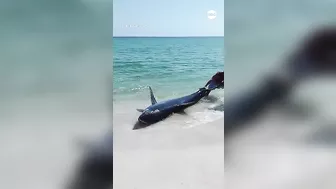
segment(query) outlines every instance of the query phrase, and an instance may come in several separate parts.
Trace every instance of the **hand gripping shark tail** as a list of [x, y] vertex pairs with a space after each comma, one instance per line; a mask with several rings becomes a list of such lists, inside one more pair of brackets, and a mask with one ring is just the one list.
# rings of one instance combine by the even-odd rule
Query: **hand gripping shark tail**
[[224, 88], [224, 82], [220, 83], [221, 84], [216, 83], [213, 81], [211, 81], [207, 87], [207, 89], [212, 90], [223, 88]]

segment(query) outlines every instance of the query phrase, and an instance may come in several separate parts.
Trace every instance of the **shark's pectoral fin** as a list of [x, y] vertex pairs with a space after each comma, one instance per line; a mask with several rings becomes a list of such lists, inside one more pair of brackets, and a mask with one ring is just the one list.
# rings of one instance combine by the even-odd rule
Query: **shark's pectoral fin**
[[175, 113], [182, 115], [188, 115], [184, 110], [182, 110], [180, 111]]
[[135, 109], [139, 112], [144, 112], [146, 110], [142, 109]]
[[157, 102], [157, 100], [156, 100], [152, 90], [150, 86], [149, 86], [151, 101], [152, 105], [156, 104]]

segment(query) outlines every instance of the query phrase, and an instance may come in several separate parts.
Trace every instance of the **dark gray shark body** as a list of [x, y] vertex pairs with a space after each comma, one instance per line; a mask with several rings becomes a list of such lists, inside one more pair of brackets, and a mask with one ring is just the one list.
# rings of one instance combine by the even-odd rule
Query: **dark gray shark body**
[[152, 105], [143, 110], [144, 109], [138, 109], [138, 111], [142, 112], [138, 119], [138, 124], [134, 126], [133, 130], [134, 129], [138, 129], [146, 127], [150, 125], [158, 122], [168, 117], [174, 113], [181, 113], [187, 108], [197, 103], [204, 97], [208, 95], [211, 91], [211, 89], [201, 88], [197, 91], [189, 95], [182, 97], [165, 101], [161, 102], [158, 103], [155, 97], [151, 88], [152, 87], [149, 87]]

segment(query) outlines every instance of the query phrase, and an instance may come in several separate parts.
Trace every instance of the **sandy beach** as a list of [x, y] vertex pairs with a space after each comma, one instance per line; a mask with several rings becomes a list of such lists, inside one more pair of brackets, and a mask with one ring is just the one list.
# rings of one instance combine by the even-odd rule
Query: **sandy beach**
[[[131, 106], [114, 104], [114, 110], [129, 110], [124, 112], [120, 111], [114, 113], [114, 159], [115, 165], [114, 184], [115, 188], [122, 189], [130, 189], [128, 188], [141, 189], [145, 188], [152, 189], [158, 188], [165, 189], [202, 189], [207, 188], [218, 189], [223, 188], [224, 184], [224, 115], [222, 111], [207, 110], [205, 107], [212, 107], [207, 103], [202, 102], [187, 110], [187, 117], [180, 115], [174, 115], [160, 123], [148, 128], [132, 131], [132, 124], [136, 119], [139, 113], [134, 109], [134, 103], [130, 103]], [[139, 105], [147, 102], [138, 102]], [[133, 107], [132, 109], [128, 109], [128, 107]]]

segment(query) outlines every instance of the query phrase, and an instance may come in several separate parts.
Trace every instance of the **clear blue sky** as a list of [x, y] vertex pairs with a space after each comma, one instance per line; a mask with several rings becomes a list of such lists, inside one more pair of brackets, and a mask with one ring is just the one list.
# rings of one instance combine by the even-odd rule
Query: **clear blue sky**
[[[113, 35], [116, 36], [224, 36], [224, 0], [113, 0]], [[218, 13], [216, 19], [210, 21], [207, 17], [207, 10], [214, 10]]]

